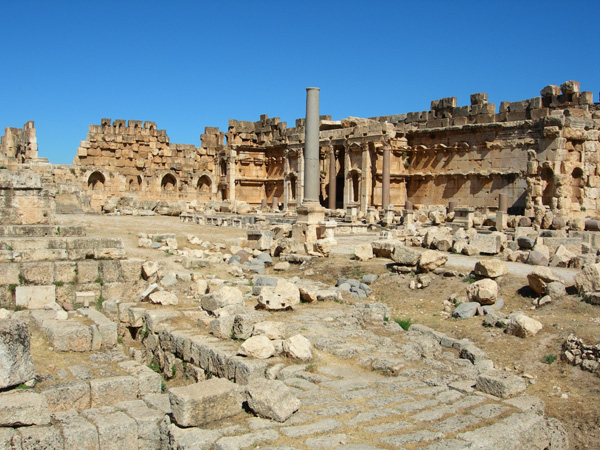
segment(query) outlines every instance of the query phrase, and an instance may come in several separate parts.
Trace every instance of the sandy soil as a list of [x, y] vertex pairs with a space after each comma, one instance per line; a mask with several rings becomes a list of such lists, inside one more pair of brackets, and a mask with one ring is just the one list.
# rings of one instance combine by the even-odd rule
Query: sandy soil
[[[367, 273], [374, 273], [380, 276], [373, 286], [372, 300], [388, 304], [394, 317], [426, 325], [457, 338], [467, 337], [485, 351], [498, 367], [532, 379], [527, 392], [537, 396], [546, 402], [546, 413], [561, 420], [569, 431], [572, 449], [600, 449], [600, 377], [571, 366], [558, 359], [549, 365], [542, 360], [551, 355], [559, 357], [562, 343], [571, 332], [589, 343], [600, 343], [600, 307], [581, 302], [577, 296], [571, 295], [537, 310], [531, 310], [533, 294], [527, 285], [526, 275], [533, 270], [531, 266], [511, 264], [509, 274], [499, 281], [501, 297], [505, 300], [505, 313], [520, 310], [541, 322], [544, 328], [534, 337], [523, 339], [507, 335], [502, 330], [482, 327], [482, 317], [463, 320], [449, 318], [443, 312], [443, 302], [453, 293], [464, 294], [467, 284], [461, 277], [445, 278], [435, 276], [430, 286], [421, 290], [412, 290], [408, 287], [412, 275], [393, 275], [387, 268], [389, 260], [377, 259], [366, 262], [353, 261], [350, 257], [354, 245], [372, 240], [375, 236], [340, 236], [339, 245], [331, 257], [320, 259], [302, 267], [294, 266], [285, 276], [296, 275], [334, 284], [339, 276], [358, 278]], [[180, 222], [178, 218], [161, 216], [147, 217], [86, 215], [82, 216], [65, 215], [57, 217], [57, 223], [84, 225], [88, 227], [88, 235], [122, 237], [130, 257], [162, 259], [169, 265], [177, 266], [177, 257], [153, 250], [137, 248], [138, 233], [176, 233], [180, 248], [186, 246], [186, 236], [191, 233], [202, 239], [233, 245], [245, 237], [245, 230], [213, 227]], [[477, 258], [451, 257], [447, 265], [467, 274], [473, 268]], [[570, 280], [576, 271], [560, 271], [563, 278]]]

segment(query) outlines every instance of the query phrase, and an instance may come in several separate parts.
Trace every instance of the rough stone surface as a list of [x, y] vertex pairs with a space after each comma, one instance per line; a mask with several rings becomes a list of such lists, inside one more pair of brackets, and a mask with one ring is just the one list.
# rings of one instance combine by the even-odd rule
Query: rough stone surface
[[221, 420], [235, 415], [241, 412], [243, 399], [239, 386], [227, 380], [219, 378], [215, 378], [187, 386], [173, 388], [168, 391], [174, 420], [177, 425], [184, 427], [200, 427], [215, 421]]
[[292, 308], [300, 303], [300, 292], [298, 287], [294, 284], [288, 281], [281, 279], [279, 279], [276, 286], [267, 286], [263, 287], [258, 298], [258, 301], [261, 306], [268, 310], [281, 310], [289, 308]]
[[292, 393], [290, 389], [283, 382], [275, 380], [255, 379], [250, 382], [246, 387], [248, 406], [259, 416], [275, 420], [279, 422], [284, 422], [300, 407], [300, 402]]
[[427, 250], [421, 254], [419, 259], [418, 266], [419, 270], [425, 272], [430, 272], [442, 266], [446, 263], [448, 259], [447, 255], [437, 251], [431, 250]]
[[477, 302], [483, 305], [493, 305], [496, 301], [498, 294], [498, 285], [494, 280], [486, 278], [475, 282], [469, 285], [466, 289], [468, 299], [472, 302]]
[[522, 392], [526, 389], [526, 382], [521, 377], [497, 370], [486, 372], [478, 376], [476, 384], [476, 389], [491, 395], [502, 398], [512, 397]]
[[286, 354], [293, 358], [298, 359], [304, 361], [308, 361], [312, 359], [312, 346], [309, 340], [302, 335], [298, 334], [291, 337], [283, 341], [283, 349]]
[[489, 259], [487, 260], [481, 260], [477, 262], [474, 268], [475, 274], [482, 277], [491, 278], [496, 278], [508, 274], [508, 268], [507, 264], [503, 261], [496, 259]]
[[506, 332], [513, 335], [523, 338], [533, 336], [539, 332], [542, 328], [542, 324], [538, 321], [527, 316], [519, 311], [515, 313], [512, 313], [508, 316]]
[[16, 319], [4, 319], [0, 321], [0, 389], [18, 385], [27, 382], [35, 377], [35, 372], [33, 362], [30, 351], [30, 339], [28, 327], [24, 322]]
[[46, 425], [50, 423], [50, 413], [47, 402], [44, 396], [35, 392], [19, 391], [11, 391], [0, 394], [0, 427], [14, 426]]
[[239, 354], [259, 359], [266, 359], [274, 355], [275, 351], [275, 348], [270, 339], [266, 336], [262, 335], [253, 336], [246, 340], [240, 347]]
[[[544, 295], [547, 293], [546, 290], [548, 284], [555, 281], [562, 282], [561, 278], [553, 272], [550, 268], [546, 267], [536, 267], [532, 272], [527, 275], [529, 285], [536, 293], [540, 295]], [[577, 283], [577, 277], [576, 280]]]
[[151, 303], [165, 305], [176, 305], [180, 302], [177, 297], [174, 293], [167, 291], [157, 291], [150, 294], [148, 298]]

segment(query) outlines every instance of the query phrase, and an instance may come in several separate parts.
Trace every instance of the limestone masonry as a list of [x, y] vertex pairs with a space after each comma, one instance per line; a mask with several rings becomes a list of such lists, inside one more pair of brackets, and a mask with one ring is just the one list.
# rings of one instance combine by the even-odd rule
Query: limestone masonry
[[[591, 92], [580, 92], [579, 82], [568, 81], [559, 86], [549, 85], [542, 89], [539, 96], [516, 102], [501, 102], [498, 113], [485, 92], [471, 95], [471, 105], [458, 106], [455, 96], [432, 101], [430, 110], [369, 118], [349, 118], [334, 122], [330, 116], [320, 116], [320, 203], [330, 209], [354, 207], [364, 215], [370, 208], [403, 207], [407, 201], [416, 206], [446, 205], [450, 202], [477, 208], [497, 208], [500, 194], [506, 194], [509, 213], [533, 217], [538, 208], [550, 209], [555, 216], [573, 218], [596, 217], [599, 209], [598, 176], [600, 109]], [[245, 202], [255, 207], [265, 203], [293, 211], [304, 197], [304, 143], [305, 119], [297, 119], [294, 127], [289, 129], [284, 121], [263, 114], [257, 122], [230, 120], [226, 133], [215, 127], [206, 127], [199, 146], [170, 143], [167, 133], [149, 121], [100, 119], [100, 125], [91, 125], [86, 140], [81, 142], [72, 166], [47, 165], [38, 157], [33, 122], [28, 122], [23, 129], [7, 128], [3, 137], [0, 158], [7, 165], [17, 162], [33, 165], [43, 179], [56, 185], [58, 210], [63, 213], [75, 208], [99, 211], [112, 199], [126, 197], [139, 202], [156, 202], [204, 204], [209, 201]]]

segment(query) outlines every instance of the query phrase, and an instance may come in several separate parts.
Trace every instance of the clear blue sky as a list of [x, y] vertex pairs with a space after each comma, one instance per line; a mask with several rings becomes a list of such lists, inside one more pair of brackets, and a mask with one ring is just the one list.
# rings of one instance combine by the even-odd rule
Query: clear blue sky
[[433, 99], [456, 95], [459, 105], [469, 104], [470, 93], [487, 91], [490, 102], [514, 101], [537, 96], [542, 87], [572, 79], [581, 82], [582, 90], [593, 91], [596, 103], [600, 86], [600, 2], [596, 1], [364, 1], [130, 1], [7, 1], [0, 2], [0, 41], [2, 45], [0, 76], [0, 127], [21, 127], [27, 120], [35, 120], [40, 155], [55, 163], [71, 163], [80, 141], [85, 140], [89, 124], [100, 124], [100, 118], [150, 120], [168, 132], [171, 142], [199, 145], [204, 126], [217, 126], [226, 131], [228, 118], [256, 121], [262, 113], [294, 124], [295, 119], [305, 115], [305, 86], [321, 87], [321, 113], [339, 119], [350, 116], [365, 117], [428, 110]]

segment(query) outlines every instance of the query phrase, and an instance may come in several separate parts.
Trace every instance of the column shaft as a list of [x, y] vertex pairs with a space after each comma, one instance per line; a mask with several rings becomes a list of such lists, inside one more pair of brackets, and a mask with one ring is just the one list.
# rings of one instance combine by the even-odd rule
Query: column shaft
[[319, 202], [320, 175], [319, 168], [319, 127], [320, 123], [319, 116], [319, 88], [309, 87], [307, 91], [306, 118], [305, 129], [305, 150], [304, 154], [305, 160], [304, 185], [304, 202]]

